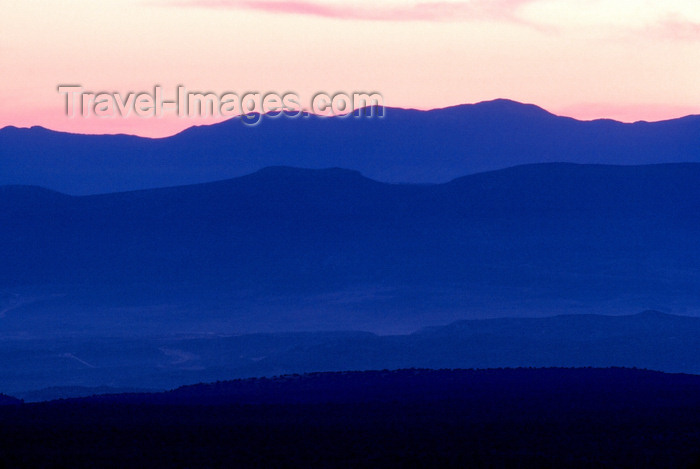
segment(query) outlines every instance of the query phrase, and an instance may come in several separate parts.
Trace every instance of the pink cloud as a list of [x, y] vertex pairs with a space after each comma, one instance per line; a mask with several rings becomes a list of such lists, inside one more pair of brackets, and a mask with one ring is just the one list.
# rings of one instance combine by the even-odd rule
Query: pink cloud
[[670, 16], [647, 28], [645, 33], [654, 37], [662, 39], [682, 41], [700, 41], [700, 23], [690, 21], [679, 16]]
[[277, 14], [293, 14], [347, 20], [392, 21], [427, 21], [438, 22], [474, 20], [502, 20], [525, 23], [517, 17], [517, 9], [521, 6], [538, 0], [474, 0], [462, 2], [429, 2], [409, 3], [399, 6], [343, 5], [304, 0], [190, 0], [171, 2], [171, 5], [206, 8], [214, 8], [258, 11]]

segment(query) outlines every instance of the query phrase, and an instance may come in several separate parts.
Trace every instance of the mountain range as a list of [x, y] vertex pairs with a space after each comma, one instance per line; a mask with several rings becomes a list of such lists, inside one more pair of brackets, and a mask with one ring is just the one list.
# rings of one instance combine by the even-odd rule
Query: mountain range
[[480, 103], [427, 111], [386, 108], [381, 117], [363, 118], [347, 117], [264, 117], [257, 126], [247, 126], [238, 118], [212, 125], [193, 127], [171, 137], [151, 139], [125, 135], [84, 135], [55, 132], [40, 127], [26, 128], [6, 127], [0, 131], [0, 184], [35, 185], [75, 195], [82, 195], [200, 183], [246, 175], [269, 166], [290, 166], [316, 169], [337, 167], [360, 171], [365, 176], [382, 182], [403, 183], [444, 183], [461, 176], [525, 164], [549, 162], [567, 162], [585, 164], [641, 164], [687, 162], [700, 162], [700, 116], [690, 116], [669, 121], [626, 124], [610, 120], [582, 121], [554, 115], [536, 106], [502, 99]]
[[700, 374], [697, 359], [700, 307], [700, 116], [655, 123], [582, 122], [555, 116], [534, 106], [499, 100], [427, 112], [387, 109], [383, 118], [265, 118], [253, 128], [234, 121], [191, 129], [167, 139], [63, 134], [38, 128], [0, 130], [0, 360], [5, 392], [21, 391], [26, 399], [80, 395], [98, 390], [165, 389], [188, 383], [299, 372], [418, 367], [441, 368], [536, 366], [624, 366]]
[[0, 307], [3, 336], [89, 333], [132, 334], [210, 332], [238, 333], [313, 330], [365, 330], [381, 333], [404, 333], [461, 319], [507, 316], [538, 316], [567, 313], [633, 314], [646, 308], [697, 316], [700, 290], [700, 190], [700, 164], [621, 166], [538, 164], [473, 175], [438, 185], [410, 185], [379, 183], [347, 169], [311, 170], [277, 167], [232, 180], [189, 186], [92, 196], [75, 197], [29, 186], [0, 187]]
[[566, 315], [542, 318], [507, 318], [460, 321], [448, 325], [421, 329], [411, 334], [379, 335], [360, 331], [280, 333], [269, 334], [138, 337], [125, 338], [103, 337], [32, 340], [9, 339], [0, 343], [0, 358], [3, 380], [1, 391], [32, 401], [110, 393], [134, 392], [140, 389], [169, 389], [186, 384], [310, 372], [423, 368], [433, 369], [527, 367], [634, 367], [676, 373], [700, 374], [700, 318], [671, 315], [651, 311], [626, 316]]

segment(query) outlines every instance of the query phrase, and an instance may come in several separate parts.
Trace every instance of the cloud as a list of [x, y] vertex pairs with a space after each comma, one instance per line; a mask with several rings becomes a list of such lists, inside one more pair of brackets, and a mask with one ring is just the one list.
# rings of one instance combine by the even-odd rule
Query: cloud
[[444, 1], [440, 2], [431, 2], [405, 3], [401, 5], [340, 4], [320, 1], [300, 0], [187, 0], [183, 1], [170, 2], [170, 5], [190, 7], [261, 11], [274, 14], [292, 14], [346, 20], [386, 21], [401, 22], [410, 21], [443, 22], [482, 20], [493, 20], [523, 23], [528, 23], [517, 16], [517, 12], [520, 7], [539, 0], [474, 0], [459, 2]]
[[688, 20], [677, 15], [671, 15], [646, 28], [645, 33], [653, 37], [661, 39], [680, 41], [700, 41], [700, 23]]

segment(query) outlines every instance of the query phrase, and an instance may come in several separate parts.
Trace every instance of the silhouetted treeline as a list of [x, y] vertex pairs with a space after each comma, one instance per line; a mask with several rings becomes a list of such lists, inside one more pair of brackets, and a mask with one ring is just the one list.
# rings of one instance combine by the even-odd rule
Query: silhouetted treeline
[[5, 465], [55, 467], [359, 467], [413, 465], [440, 467], [686, 467], [700, 460], [700, 376], [674, 375], [631, 369], [506, 369], [478, 371], [421, 370], [327, 373], [190, 386], [169, 393], [108, 396], [0, 408], [0, 454]]
[[22, 400], [3, 394], [0, 394], [0, 406], [5, 405], [17, 405], [22, 403]]

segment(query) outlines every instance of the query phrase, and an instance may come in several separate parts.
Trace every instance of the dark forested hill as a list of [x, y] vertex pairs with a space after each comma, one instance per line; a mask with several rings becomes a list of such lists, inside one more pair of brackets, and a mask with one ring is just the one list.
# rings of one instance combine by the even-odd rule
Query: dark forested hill
[[111, 394], [72, 399], [77, 403], [110, 403], [199, 405], [248, 404], [302, 404], [389, 402], [424, 402], [454, 400], [482, 400], [497, 396], [511, 407], [516, 400], [547, 403], [547, 396], [557, 396], [562, 402], [549, 402], [552, 407], [578, 401], [578, 405], [592, 404], [598, 407], [634, 407], [641, 401], [656, 401], [656, 405], [672, 404], [668, 392], [673, 392], [678, 405], [700, 405], [700, 375], [668, 374], [653, 371], [619, 368], [505, 368], [507, 369], [463, 370], [408, 369], [400, 370], [330, 372], [248, 379], [187, 386], [160, 393]]
[[0, 406], [11, 405], [18, 405], [22, 403], [22, 401], [21, 400], [4, 394], [0, 394]]
[[161, 394], [122, 395], [0, 407], [0, 453], [3, 463], [11, 467], [229, 467], [233, 466], [336, 467], [387, 467], [406, 466], [437, 467], [687, 467], [700, 462], [700, 377], [625, 369], [413, 370], [313, 374], [192, 386]]

